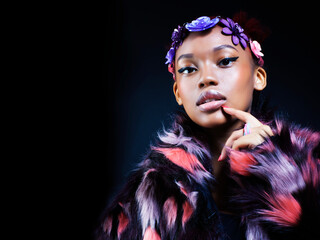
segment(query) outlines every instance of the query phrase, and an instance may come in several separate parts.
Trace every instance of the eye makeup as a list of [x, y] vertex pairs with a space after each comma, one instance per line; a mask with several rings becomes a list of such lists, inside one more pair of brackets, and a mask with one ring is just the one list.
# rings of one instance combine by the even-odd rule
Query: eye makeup
[[185, 73], [186, 74], [191, 73], [195, 71], [197, 71], [197, 69], [193, 67], [187, 66], [188, 67], [183, 67], [178, 70], [179, 73]]
[[232, 63], [236, 61], [239, 57], [226, 57], [228, 58], [223, 58], [223, 59], [219, 61], [217, 65], [221, 67], [227, 67], [231, 66]]

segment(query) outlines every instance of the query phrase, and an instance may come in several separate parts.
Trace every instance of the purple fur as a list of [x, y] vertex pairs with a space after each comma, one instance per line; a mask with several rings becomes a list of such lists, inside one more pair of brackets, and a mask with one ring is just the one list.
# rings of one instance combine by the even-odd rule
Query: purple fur
[[[183, 114], [176, 117], [171, 129], [165, 130], [160, 134], [158, 143], [152, 147], [149, 154], [130, 178], [128, 183], [102, 216], [101, 225], [97, 231], [97, 240], [112, 239], [143, 239], [146, 230], [151, 229], [163, 239], [181, 239], [188, 240], [225, 239], [225, 235], [217, 208], [212, 197], [215, 182], [211, 165], [211, 153], [205, 143], [206, 139], [200, 130]], [[320, 133], [288, 123], [282, 120], [276, 119], [268, 122], [274, 131], [274, 136], [268, 139], [262, 144], [250, 150], [242, 150], [250, 154], [254, 160], [252, 165], [247, 166], [245, 175], [233, 171], [229, 176], [234, 187], [229, 205], [236, 213], [241, 215], [246, 229], [246, 236], [247, 240], [308, 239], [320, 239], [318, 228], [320, 216], [320, 175], [319, 148]], [[191, 157], [189, 166], [176, 159], [168, 159], [173, 156], [181, 157]], [[181, 155], [170, 155], [171, 149]], [[120, 231], [118, 218], [122, 220]]]
[[154, 229], [157, 222], [159, 222], [160, 215], [160, 211], [159, 207], [154, 199], [155, 192], [154, 194], [155, 189], [153, 187], [153, 183], [148, 177], [148, 175], [154, 171], [156, 171], [155, 169], [151, 169], [146, 172], [142, 181], [136, 192], [136, 199], [138, 203], [140, 216], [142, 224], [142, 236], [149, 225], [150, 227]]
[[176, 135], [173, 131], [173, 130], [169, 131], [163, 130], [163, 134], [158, 133], [158, 136], [161, 141], [166, 144], [174, 146], [184, 146], [188, 152], [201, 157], [202, 159], [206, 156], [210, 156], [210, 154], [205, 147], [199, 144], [195, 144], [193, 138], [183, 135], [185, 134], [183, 129], [182, 126], [178, 125], [177, 128], [179, 129], [173, 129], [175, 130], [174, 131], [178, 130], [179, 135]]

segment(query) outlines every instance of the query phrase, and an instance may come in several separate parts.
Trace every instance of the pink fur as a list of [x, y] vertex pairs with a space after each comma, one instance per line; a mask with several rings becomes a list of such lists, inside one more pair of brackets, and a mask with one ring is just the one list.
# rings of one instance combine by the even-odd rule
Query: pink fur
[[271, 197], [267, 194], [270, 205], [271, 210], [262, 210], [261, 213], [264, 217], [265, 219], [278, 223], [279, 225], [286, 226], [292, 226], [296, 225], [299, 221], [301, 213], [301, 209], [300, 205], [297, 201], [291, 194], [285, 195], [277, 195], [275, 198]]
[[[302, 174], [303, 178], [306, 183], [310, 183], [316, 188], [318, 187], [320, 183], [320, 179], [319, 168], [317, 165], [317, 163], [313, 160], [312, 156], [312, 152], [310, 152], [309, 151], [307, 160], [302, 166]], [[318, 166], [320, 163], [318, 158], [318, 160]]]
[[183, 205], [183, 210], [182, 223], [184, 227], [185, 224], [190, 218], [194, 210], [190, 203], [187, 201], [185, 201]]
[[165, 202], [163, 206], [163, 211], [166, 217], [167, 223], [168, 230], [169, 228], [170, 230], [173, 226], [176, 220], [177, 216], [177, 203], [175, 201], [174, 197], [169, 197]]
[[144, 235], [143, 240], [161, 240], [160, 236], [159, 235], [155, 229], [153, 229], [149, 226], [146, 230]]
[[197, 201], [198, 197], [198, 193], [197, 191], [193, 191], [191, 192], [186, 190], [186, 188], [185, 188], [183, 183], [180, 181], [175, 183], [179, 186], [181, 192], [186, 196], [193, 207], [196, 208]]
[[184, 135], [184, 130], [182, 126], [177, 125], [178, 130], [179, 128], [179, 133], [178, 135], [172, 131], [168, 131], [164, 130], [163, 134], [158, 134], [160, 140], [161, 140], [165, 143], [169, 144], [173, 146], [177, 146], [182, 145], [186, 148], [187, 152], [203, 157], [206, 155], [209, 156], [210, 154], [205, 147], [194, 143], [196, 142], [192, 141], [196, 139]]
[[202, 164], [198, 160], [195, 155], [188, 153], [184, 150], [180, 148], [157, 148], [157, 150], [164, 154], [167, 158], [175, 164], [183, 168], [191, 173], [194, 173], [195, 168], [200, 168], [205, 171], [206, 171]]
[[136, 198], [138, 203], [143, 232], [145, 232], [146, 228], [150, 226], [154, 228], [157, 221], [158, 223], [160, 215], [160, 210], [155, 199], [154, 198], [155, 192], [154, 194], [155, 189], [152, 186], [152, 182], [148, 177], [148, 175], [152, 172], [157, 171], [154, 169], [149, 169], [144, 175], [143, 181], [141, 183], [136, 192]]
[[181, 192], [186, 196], [188, 196], [188, 193], [185, 188], [182, 182], [180, 181], [175, 183], [179, 186]]
[[[148, 156], [130, 176], [129, 182], [110, 206], [104, 215], [98, 231], [99, 236], [98, 240], [122, 239], [126, 237], [130, 239], [157, 240], [164, 239], [182, 239], [186, 240], [205, 239], [224, 239], [223, 225], [219, 219], [219, 213], [212, 207], [215, 201], [211, 197], [215, 184], [211, 165], [210, 149], [196, 137], [202, 137], [201, 132], [185, 131], [184, 127], [190, 128], [188, 120], [179, 117], [174, 124], [172, 129], [159, 136], [160, 144], [152, 147]], [[320, 133], [315, 133], [310, 130], [276, 119], [272, 125], [274, 137], [266, 139], [264, 143], [250, 150], [228, 151], [232, 176], [238, 185], [230, 194], [232, 201], [230, 208], [237, 208], [242, 211], [241, 218], [246, 230], [246, 240], [269, 240], [269, 236], [274, 236], [274, 239], [301, 239], [300, 235], [310, 240], [315, 233], [319, 237], [318, 223], [314, 221], [319, 215], [320, 160], [318, 156]], [[288, 237], [286, 233], [289, 228]]]
[[126, 228], [129, 222], [129, 221], [128, 217], [123, 213], [125, 212], [121, 212], [118, 216], [119, 223], [118, 228], [117, 235], [118, 233], [118, 238], [120, 238], [120, 236], [122, 233]]
[[157, 170], [153, 168], [149, 169], [149, 170], [145, 172], [144, 177], [144, 181], [146, 178], [149, 174], [149, 173], [154, 172]]
[[256, 164], [257, 163], [250, 153], [246, 153], [238, 151], [230, 151], [230, 166], [232, 171], [236, 172], [241, 175], [247, 176], [250, 175], [248, 168], [252, 165]]
[[110, 216], [108, 216], [104, 222], [103, 224], [103, 228], [104, 232], [105, 232], [109, 235], [111, 231], [112, 227], [112, 217]]

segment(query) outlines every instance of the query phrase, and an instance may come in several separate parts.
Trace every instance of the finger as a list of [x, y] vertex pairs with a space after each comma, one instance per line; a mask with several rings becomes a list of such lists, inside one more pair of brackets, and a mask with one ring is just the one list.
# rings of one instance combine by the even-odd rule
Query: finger
[[265, 129], [259, 129], [261, 130], [257, 133], [261, 134], [259, 135], [262, 136], [264, 139], [269, 138], [269, 134], [267, 133]]
[[225, 144], [226, 147], [231, 147], [234, 141], [243, 136], [243, 129], [239, 129], [239, 130], [234, 131], [227, 140]]
[[265, 139], [269, 138], [269, 137], [273, 136], [273, 133], [270, 127], [266, 125], [264, 125], [262, 126], [250, 129], [251, 133], [255, 133], [259, 134]]
[[243, 129], [239, 129], [241, 130], [234, 131], [227, 140], [224, 147], [223, 148], [221, 152], [221, 154], [218, 160], [218, 161], [222, 161], [222, 160], [226, 159], [227, 156], [226, 149], [228, 147], [232, 148], [231, 147], [233, 144], [233, 142], [242, 136], [243, 136]]
[[249, 123], [253, 125], [251, 126], [261, 126], [262, 124], [259, 120], [254, 117], [254, 116], [247, 112], [233, 108], [224, 106], [223, 108], [226, 113], [233, 116], [246, 123]]
[[262, 136], [264, 138], [268, 138], [269, 136], [268, 132], [266, 130], [263, 126], [259, 126], [261, 127], [250, 128], [250, 133], [246, 135], [254, 134], [258, 134]]
[[271, 130], [270, 126], [266, 125], [262, 125], [262, 126], [251, 128], [250, 129], [250, 133], [258, 133], [264, 137], [266, 137], [264, 138], [270, 137], [274, 135], [272, 129]]
[[259, 134], [249, 134], [251, 135], [247, 135], [240, 138], [233, 142], [232, 149], [237, 150], [241, 149], [242, 148], [251, 148], [251, 149], [260, 144], [264, 142], [264, 138]]
[[270, 126], [268, 125], [263, 125], [263, 128], [268, 135], [270, 136], [274, 136], [273, 132]]

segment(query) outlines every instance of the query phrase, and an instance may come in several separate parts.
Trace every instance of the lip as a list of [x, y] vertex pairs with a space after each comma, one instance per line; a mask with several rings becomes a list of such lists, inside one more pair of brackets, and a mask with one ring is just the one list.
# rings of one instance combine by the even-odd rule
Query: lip
[[211, 89], [202, 93], [201, 93], [196, 103], [200, 110], [204, 112], [209, 112], [214, 111], [220, 108], [226, 101], [226, 97], [217, 91], [213, 89]]

